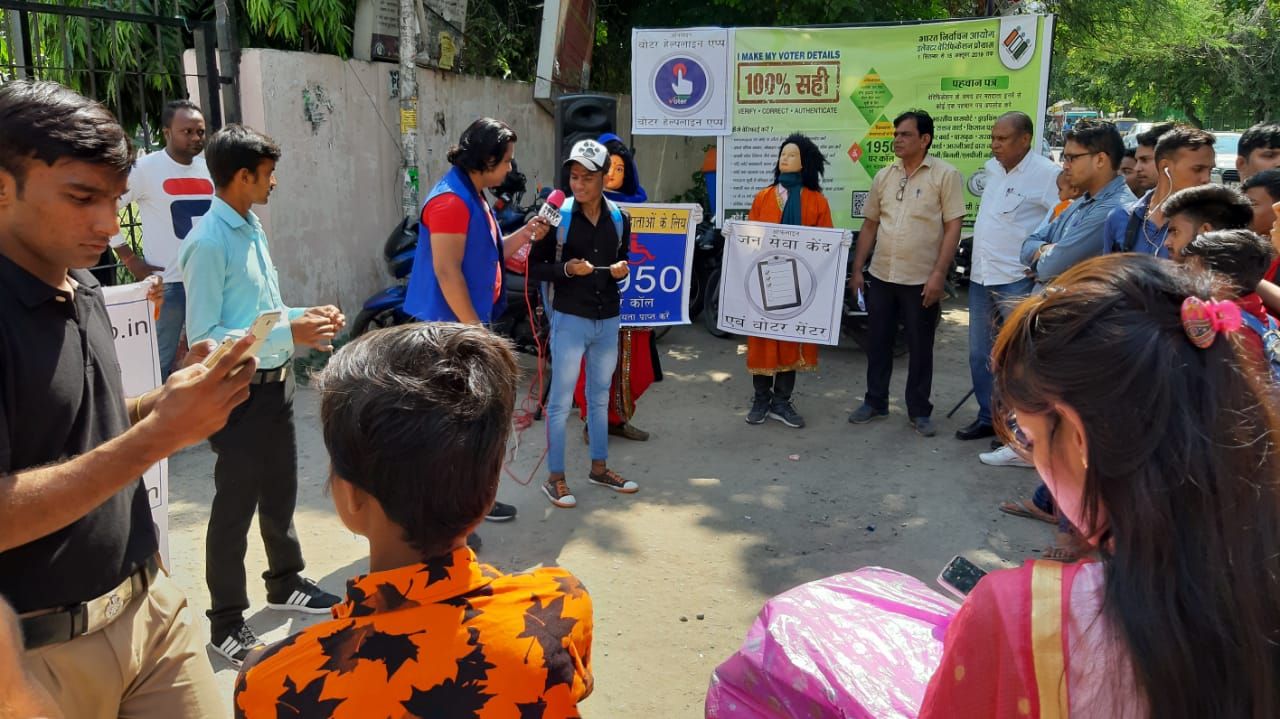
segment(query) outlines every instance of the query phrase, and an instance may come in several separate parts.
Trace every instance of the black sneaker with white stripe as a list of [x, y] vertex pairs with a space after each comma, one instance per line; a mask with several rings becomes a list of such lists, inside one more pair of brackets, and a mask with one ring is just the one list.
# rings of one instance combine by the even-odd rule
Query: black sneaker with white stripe
[[226, 659], [236, 667], [240, 667], [246, 658], [253, 649], [265, 646], [248, 625], [243, 623], [224, 634], [215, 633], [211, 638], [210, 645], [215, 652]]
[[341, 598], [333, 594], [326, 592], [317, 586], [312, 580], [301, 578], [299, 583], [287, 596], [275, 597], [268, 595], [268, 607], [272, 609], [292, 611], [310, 614], [330, 614], [330, 608], [339, 603]]

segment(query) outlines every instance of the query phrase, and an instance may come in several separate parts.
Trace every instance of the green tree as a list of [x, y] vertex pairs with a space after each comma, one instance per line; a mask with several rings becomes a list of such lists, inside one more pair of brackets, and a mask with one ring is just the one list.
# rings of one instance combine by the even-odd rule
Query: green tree
[[[127, 128], [157, 127], [161, 107], [165, 101], [188, 94], [181, 62], [183, 50], [195, 46], [190, 27], [215, 17], [214, 0], [60, 0], [60, 6], [88, 7], [187, 19], [187, 29], [31, 12], [32, 53], [37, 77], [58, 81], [103, 101], [116, 112]], [[245, 47], [266, 47], [331, 53], [343, 56], [350, 54], [355, 3], [348, 0], [235, 0], [240, 44]], [[0, 10], [0, 73], [7, 79], [18, 59], [8, 57], [12, 44], [8, 36], [10, 10]]]
[[1060, 16], [1055, 44], [1051, 95], [1059, 100], [1068, 98], [1106, 110], [1152, 118], [1184, 118], [1198, 126], [1235, 127], [1280, 115], [1280, 85], [1273, 80], [1280, 69], [1280, 15], [1278, 2], [1231, 0], [1061, 0], [1048, 7]]

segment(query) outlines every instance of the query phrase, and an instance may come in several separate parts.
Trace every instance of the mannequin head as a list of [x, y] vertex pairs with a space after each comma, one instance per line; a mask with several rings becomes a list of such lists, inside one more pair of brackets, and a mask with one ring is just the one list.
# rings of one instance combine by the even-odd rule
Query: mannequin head
[[624, 158], [619, 154], [610, 154], [610, 165], [606, 173], [605, 186], [606, 190], [618, 191], [622, 188], [626, 178], [626, 167]]
[[802, 183], [804, 187], [814, 191], [821, 191], [820, 180], [828, 162], [814, 142], [804, 135], [796, 133], [789, 136], [782, 142], [774, 172], [774, 184], [778, 184], [779, 176], [783, 173], [799, 172], [802, 177]]
[[617, 134], [607, 133], [597, 139], [609, 151], [609, 161], [605, 169], [604, 190], [607, 197], [616, 202], [641, 203], [647, 201], [647, 194], [641, 185], [639, 173], [634, 158], [634, 151]]
[[787, 143], [781, 149], [778, 161], [778, 169], [780, 173], [792, 173], [801, 172], [803, 165], [800, 149], [795, 143]]

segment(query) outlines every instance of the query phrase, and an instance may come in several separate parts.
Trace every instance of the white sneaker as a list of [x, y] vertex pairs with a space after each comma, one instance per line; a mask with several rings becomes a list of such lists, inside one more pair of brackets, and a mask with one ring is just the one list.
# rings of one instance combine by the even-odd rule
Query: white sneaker
[[1031, 468], [1033, 465], [1017, 454], [1013, 449], [1006, 445], [992, 451], [979, 454], [980, 461], [986, 465]]

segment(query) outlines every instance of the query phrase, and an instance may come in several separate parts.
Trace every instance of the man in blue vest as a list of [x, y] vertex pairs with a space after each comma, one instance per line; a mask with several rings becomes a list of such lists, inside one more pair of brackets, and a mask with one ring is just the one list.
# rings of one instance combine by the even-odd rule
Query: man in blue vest
[[541, 488], [556, 507], [571, 508], [577, 505], [565, 479], [566, 422], [584, 356], [591, 465], [587, 478], [591, 483], [629, 494], [639, 490], [637, 483], [625, 479], [607, 466], [609, 389], [617, 360], [620, 325], [620, 291], [617, 283], [629, 275], [630, 216], [604, 197], [605, 172], [609, 166], [609, 151], [597, 140], [582, 140], [574, 145], [564, 165], [569, 168], [569, 188], [574, 196], [561, 207], [561, 223], [555, 236], [535, 245], [529, 256], [529, 277], [543, 283], [551, 321], [552, 384], [547, 413], [549, 478]]
[[[458, 142], [447, 155], [452, 167], [430, 192], [422, 209], [415, 260], [404, 306], [406, 312], [419, 320], [489, 324], [503, 312], [502, 260], [545, 233], [550, 226], [538, 216], [518, 230], [503, 238], [494, 212], [483, 195], [483, 189], [500, 185], [512, 168], [517, 135], [506, 123], [490, 118], [478, 118], [464, 132]], [[497, 501], [485, 518], [491, 521], [508, 521], [516, 518], [516, 507]]]

